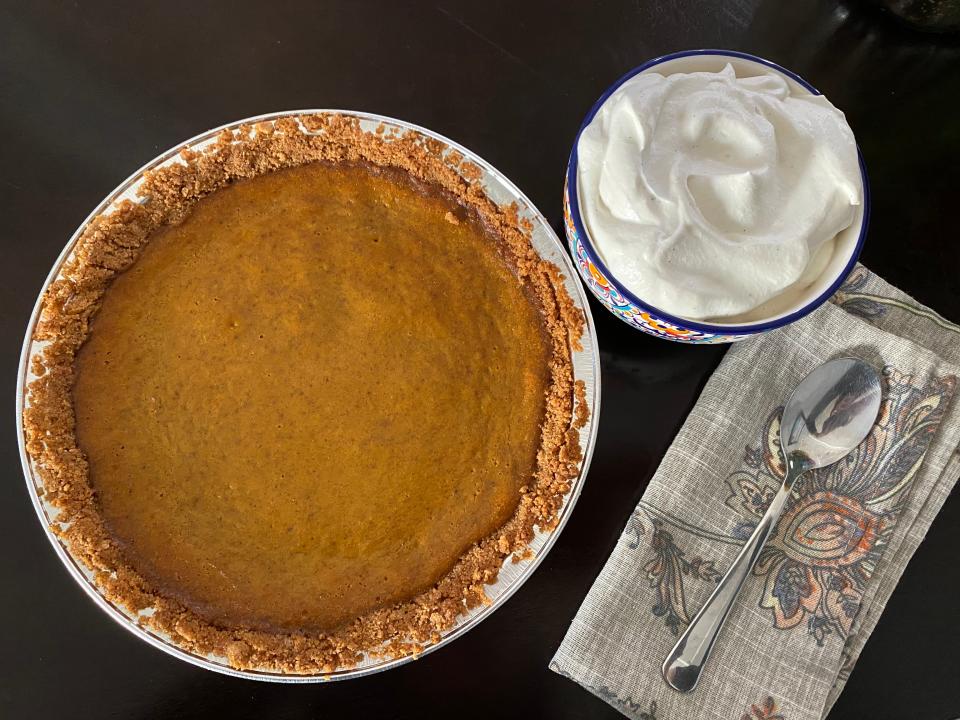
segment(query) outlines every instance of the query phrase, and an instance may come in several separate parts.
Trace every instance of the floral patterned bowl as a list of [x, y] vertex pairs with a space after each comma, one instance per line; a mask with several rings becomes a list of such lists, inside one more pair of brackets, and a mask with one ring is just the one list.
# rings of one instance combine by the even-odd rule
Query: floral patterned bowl
[[632, 70], [611, 85], [592, 106], [578, 131], [568, 163], [564, 191], [564, 222], [567, 239], [577, 268], [587, 286], [602, 304], [616, 316], [633, 327], [660, 338], [687, 343], [730, 343], [781, 327], [805, 316], [821, 305], [838, 289], [855, 265], [867, 233], [870, 207], [869, 185], [862, 156], [858, 149], [863, 199], [859, 213], [852, 226], [840, 233], [834, 254], [820, 278], [809, 288], [800, 302], [776, 315], [741, 323], [708, 323], [683, 319], [651, 305], [629, 291], [605, 265], [591, 242], [579, 211], [577, 176], [577, 152], [580, 136], [604, 103], [623, 83], [640, 73], [652, 70], [666, 74], [676, 72], [719, 71], [729, 62], [740, 76], [772, 70], [783, 75], [794, 91], [820, 95], [814, 87], [795, 74], [767, 60], [741, 52], [718, 50], [690, 50], [657, 57]]

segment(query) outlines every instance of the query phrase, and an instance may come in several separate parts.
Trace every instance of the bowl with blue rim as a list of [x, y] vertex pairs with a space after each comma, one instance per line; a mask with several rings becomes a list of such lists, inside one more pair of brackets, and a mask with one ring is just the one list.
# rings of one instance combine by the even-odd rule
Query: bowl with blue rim
[[793, 94], [822, 95], [817, 89], [798, 75], [768, 60], [751, 54], [726, 50], [704, 49], [678, 52], [657, 57], [631, 70], [607, 88], [590, 109], [577, 132], [566, 170], [563, 201], [565, 234], [577, 269], [589, 290], [611, 313], [634, 328], [663, 339], [687, 343], [710, 344], [735, 342], [782, 327], [808, 315], [828, 300], [840, 287], [855, 266], [867, 234], [870, 211], [869, 185], [863, 158], [858, 147], [857, 154], [862, 188], [861, 201], [852, 224], [837, 235], [832, 255], [820, 275], [792, 301], [765, 316], [710, 320], [697, 320], [685, 318], [658, 307], [635, 294], [611, 271], [590, 235], [581, 213], [578, 154], [581, 136], [608, 99], [625, 83], [642, 73], [672, 74], [698, 72], [719, 72], [729, 63], [739, 79], [772, 72], [782, 76]]

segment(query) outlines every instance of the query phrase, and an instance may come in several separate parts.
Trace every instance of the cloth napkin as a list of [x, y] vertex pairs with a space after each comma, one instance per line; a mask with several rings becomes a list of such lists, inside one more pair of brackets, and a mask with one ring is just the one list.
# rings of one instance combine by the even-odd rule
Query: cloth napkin
[[[772, 333], [731, 346], [660, 465], [605, 566], [582, 605], [550, 665], [630, 717], [645, 720], [813, 720], [825, 717], [842, 689], [897, 582], [960, 474], [960, 402], [954, 397], [960, 373], [960, 328], [937, 315], [859, 265], [832, 300], [804, 319]], [[785, 471], [778, 443], [781, 406], [794, 386], [820, 363], [841, 356], [859, 356], [882, 372], [885, 387], [879, 420], [865, 442], [844, 460], [803, 476], [726, 622], [697, 688], [687, 695], [674, 691], [661, 679], [660, 666], [684, 628], [712, 591], [765, 510]]]

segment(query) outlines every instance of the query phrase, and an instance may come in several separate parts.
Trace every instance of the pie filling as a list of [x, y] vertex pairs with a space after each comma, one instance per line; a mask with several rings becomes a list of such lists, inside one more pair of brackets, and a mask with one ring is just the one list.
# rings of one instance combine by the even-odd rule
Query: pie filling
[[134, 266], [115, 279], [93, 321], [91, 334], [77, 357], [74, 393], [77, 438], [90, 463], [90, 479], [107, 525], [123, 546], [131, 563], [156, 586], [213, 622], [275, 630], [330, 630], [376, 608], [408, 599], [434, 585], [467, 548], [503, 524], [518, 505], [520, 488], [532, 480], [546, 395], [549, 348], [537, 302], [519, 283], [485, 229], [450, 199], [423, 193], [400, 177], [354, 165], [313, 163], [241, 181], [200, 201], [185, 222], [156, 233]]

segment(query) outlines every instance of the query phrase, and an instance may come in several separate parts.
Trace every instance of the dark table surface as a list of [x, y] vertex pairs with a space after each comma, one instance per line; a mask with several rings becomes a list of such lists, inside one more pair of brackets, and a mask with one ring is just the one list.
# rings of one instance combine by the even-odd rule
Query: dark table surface
[[[315, 686], [280, 686], [232, 679], [192, 667], [155, 650], [116, 625], [88, 600], [56, 559], [34, 515], [22, 479], [13, 423], [13, 387], [22, 335], [39, 286], [69, 236], [94, 205], [134, 169], [180, 140], [227, 121], [281, 109], [324, 107], [372, 111], [425, 125], [470, 147], [515, 180], [560, 232], [562, 176], [566, 158], [581, 117], [605, 86], [630, 68], [661, 53], [699, 46], [753, 51], [802, 74], [847, 114], [865, 156], [874, 195], [873, 220], [862, 259], [872, 269], [953, 320], [960, 319], [960, 246], [955, 215], [960, 198], [960, 42], [907, 30], [866, 4], [790, 0], [685, 0], [673, 2], [439, 2], [430, 4], [337, 2], [209, 3], [26, 3], [0, 2], [0, 308], [2, 375], [8, 379], [0, 459], [0, 619], [0, 718], [149, 718], [458, 717], [615, 718], [615, 710], [545, 667], [661, 457], [725, 348], [677, 346], [634, 332], [594, 304], [603, 368], [603, 406], [596, 452], [586, 487], [569, 525], [540, 569], [502, 609], [457, 642], [407, 666], [361, 680]], [[913, 559], [835, 709], [834, 718], [948, 718], [960, 715], [960, 561], [960, 493], [954, 492]]]

